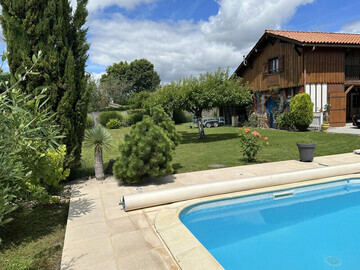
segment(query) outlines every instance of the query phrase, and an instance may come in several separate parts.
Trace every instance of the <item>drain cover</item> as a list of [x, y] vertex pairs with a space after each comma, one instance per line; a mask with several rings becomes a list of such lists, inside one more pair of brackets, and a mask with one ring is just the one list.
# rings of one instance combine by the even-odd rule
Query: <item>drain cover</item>
[[333, 256], [329, 256], [325, 258], [325, 262], [330, 266], [337, 267], [341, 266], [341, 262], [339, 258]]

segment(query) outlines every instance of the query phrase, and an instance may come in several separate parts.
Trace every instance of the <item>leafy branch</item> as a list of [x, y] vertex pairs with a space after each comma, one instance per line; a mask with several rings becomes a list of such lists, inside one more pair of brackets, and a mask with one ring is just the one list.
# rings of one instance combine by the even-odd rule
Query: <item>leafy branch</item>
[[[15, 88], [20, 82], [25, 81], [26, 77], [30, 74], [35, 75], [39, 75], [40, 73], [32, 71], [42, 56], [42, 52], [40, 51], [39, 50], [38, 55], [33, 54], [32, 59], [33, 65], [29, 68], [31, 69], [27, 69], [27, 67], [25, 67], [25, 71], [26, 71], [24, 75], [18, 74], [20, 73], [15, 73], [15, 76], [17, 80], [17, 82], [7, 89], [2, 93], [0, 95], [3, 95]], [[7, 52], [2, 55], [2, 63], [6, 60], [7, 56]], [[2, 83], [4, 83], [3, 81]]]

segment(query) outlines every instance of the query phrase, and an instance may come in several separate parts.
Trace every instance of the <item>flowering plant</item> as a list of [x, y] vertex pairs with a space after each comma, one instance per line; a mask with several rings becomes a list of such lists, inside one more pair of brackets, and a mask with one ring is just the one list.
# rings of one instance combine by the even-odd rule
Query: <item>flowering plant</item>
[[241, 130], [240, 137], [241, 145], [243, 152], [243, 156], [250, 162], [254, 161], [256, 155], [262, 148], [264, 144], [266, 146], [269, 145], [268, 138], [266, 137], [262, 138], [261, 134], [260, 133], [256, 131], [252, 131], [248, 128], [244, 128], [246, 129], [239, 129]]

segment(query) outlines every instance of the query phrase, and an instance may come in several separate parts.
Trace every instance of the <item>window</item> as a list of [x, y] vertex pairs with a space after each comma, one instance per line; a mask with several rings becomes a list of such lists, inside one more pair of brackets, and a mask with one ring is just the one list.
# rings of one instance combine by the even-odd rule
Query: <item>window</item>
[[279, 73], [280, 69], [279, 71], [279, 58], [272, 58], [274, 59], [270, 59], [268, 63], [268, 73], [270, 74]]

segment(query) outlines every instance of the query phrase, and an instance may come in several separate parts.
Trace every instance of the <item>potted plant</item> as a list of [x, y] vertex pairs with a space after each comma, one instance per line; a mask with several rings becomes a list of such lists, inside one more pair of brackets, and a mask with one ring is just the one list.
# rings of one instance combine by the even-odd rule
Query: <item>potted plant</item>
[[305, 162], [312, 162], [314, 157], [315, 149], [317, 145], [316, 143], [312, 142], [308, 135], [305, 135], [301, 140], [301, 142], [297, 143], [297, 144], [299, 151], [300, 157], [300, 161]]
[[322, 130], [324, 131], [328, 131], [326, 130], [330, 127], [329, 120], [329, 112], [331, 108], [331, 105], [329, 104], [325, 104], [323, 110], [323, 119]]

